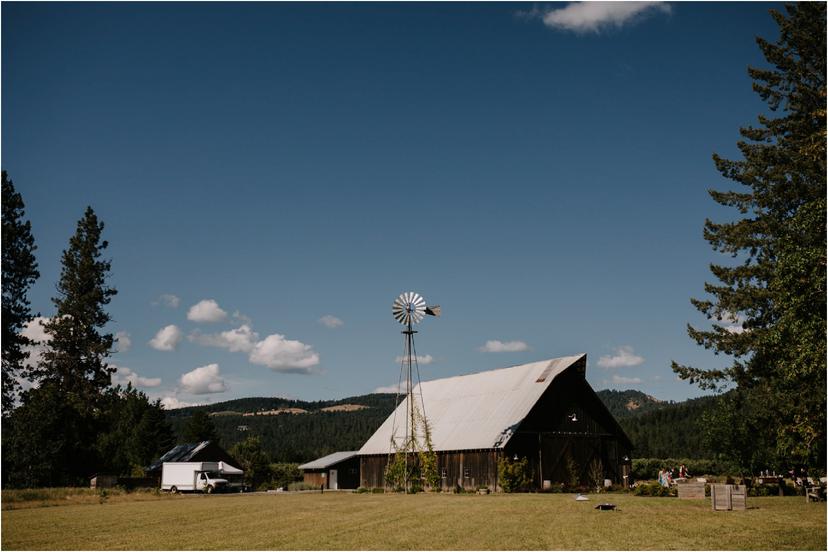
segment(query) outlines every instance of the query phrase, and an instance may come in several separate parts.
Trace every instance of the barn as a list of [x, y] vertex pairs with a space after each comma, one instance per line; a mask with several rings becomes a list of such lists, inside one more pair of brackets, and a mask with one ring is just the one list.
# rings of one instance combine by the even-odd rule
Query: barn
[[[629, 472], [632, 443], [585, 379], [587, 356], [582, 354], [420, 383], [414, 390], [415, 404], [425, 412], [431, 431], [433, 448], [436, 453], [442, 488], [449, 489], [459, 486], [468, 489], [484, 487], [498, 490], [497, 463], [500, 458], [527, 458], [535, 488], [540, 489], [576, 479], [583, 484], [594, 478], [592, 471], [600, 467], [603, 477], [619, 483]], [[391, 456], [390, 443], [404, 441], [404, 430], [394, 421], [406, 418], [406, 398], [363, 446], [359, 451], [361, 487], [385, 487], [384, 470]]]
[[163, 462], [222, 462], [225, 466], [221, 474], [232, 484], [237, 485], [241, 484], [243, 472], [234, 466], [240, 465], [230, 454], [213, 441], [208, 440], [196, 443], [181, 444], [174, 447], [167, 452], [145, 469], [146, 476], [156, 478], [158, 486], [160, 484]]
[[313, 461], [297, 466], [303, 473], [303, 479], [305, 483], [317, 487], [323, 486], [327, 489], [356, 489], [359, 485], [359, 469], [360, 465], [357, 451], [343, 451], [333, 453]]

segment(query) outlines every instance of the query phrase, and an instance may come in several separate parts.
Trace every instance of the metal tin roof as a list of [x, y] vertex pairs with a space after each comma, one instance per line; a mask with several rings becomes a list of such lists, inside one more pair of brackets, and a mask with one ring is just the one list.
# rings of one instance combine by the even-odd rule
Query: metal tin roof
[[328, 455], [313, 461], [298, 466], [298, 468], [304, 470], [323, 469], [354, 457], [358, 454], [358, 451], [340, 451]]
[[[431, 432], [433, 450], [438, 451], [504, 448], [518, 426], [556, 377], [586, 354], [565, 357], [505, 368], [423, 382], [414, 389], [414, 404], [420, 410], [424, 408]], [[392, 426], [396, 425], [394, 440], [401, 448], [404, 441], [407, 400], [405, 398], [359, 451], [360, 455], [389, 453], [392, 440]]]
[[145, 469], [150, 472], [160, 470], [163, 462], [188, 462], [193, 456], [210, 443], [210, 441], [204, 441], [196, 443], [191, 443], [178, 445], [174, 447]]

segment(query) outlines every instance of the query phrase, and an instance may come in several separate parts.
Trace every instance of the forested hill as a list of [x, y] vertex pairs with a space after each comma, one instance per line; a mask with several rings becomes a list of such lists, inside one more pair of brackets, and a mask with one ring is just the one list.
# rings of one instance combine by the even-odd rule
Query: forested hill
[[350, 404], [356, 404], [389, 412], [393, 410], [396, 394], [376, 393], [335, 400], [311, 401], [305, 401], [276, 397], [254, 397], [237, 399], [206, 405], [169, 410], [167, 415], [171, 418], [191, 416], [195, 410], [203, 410], [212, 414], [226, 415], [252, 413], [274, 410], [292, 408], [315, 412], [327, 408]]
[[637, 416], [667, 407], [674, 403], [661, 401], [640, 391], [634, 390], [601, 390], [596, 393], [615, 418], [620, 420], [629, 417]]
[[[214, 404], [168, 411], [167, 415], [181, 443], [183, 427], [196, 409], [208, 412], [223, 447], [228, 448], [250, 436], [259, 436], [264, 449], [274, 461], [291, 462], [306, 462], [336, 451], [358, 450], [393, 410], [396, 398], [395, 394], [370, 394], [337, 400], [305, 401], [272, 397], [257, 397], [237, 399]], [[710, 452], [704, 443], [702, 416], [715, 405], [716, 397], [705, 397], [678, 402], [660, 401], [640, 391], [603, 390], [596, 392], [633, 442], [635, 457], [709, 458]]]

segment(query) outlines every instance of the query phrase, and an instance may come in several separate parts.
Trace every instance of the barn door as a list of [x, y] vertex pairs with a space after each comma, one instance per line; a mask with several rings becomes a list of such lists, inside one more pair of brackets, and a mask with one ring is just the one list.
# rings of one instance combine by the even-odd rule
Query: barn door
[[338, 489], [338, 483], [337, 479], [338, 475], [337, 470], [333, 469], [332, 469], [328, 472], [330, 473], [329, 478], [329, 489]]

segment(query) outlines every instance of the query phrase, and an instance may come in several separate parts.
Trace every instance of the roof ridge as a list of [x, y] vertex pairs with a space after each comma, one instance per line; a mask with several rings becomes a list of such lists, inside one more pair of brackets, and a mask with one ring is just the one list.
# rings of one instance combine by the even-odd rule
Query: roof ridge
[[424, 381], [420, 383], [430, 383], [455, 378], [464, 377], [481, 374], [486, 374], [499, 371], [512, 369], [525, 366], [532, 364], [537, 364], [546, 362], [551, 363], [558, 360], [569, 359], [569, 358], [576, 359], [586, 355], [586, 353], [581, 353], [574, 355], [570, 355], [548, 359], [543, 359], [530, 362], [485, 370], [481, 370], [476, 372], [472, 372], [450, 376], [447, 376], [435, 379]]

